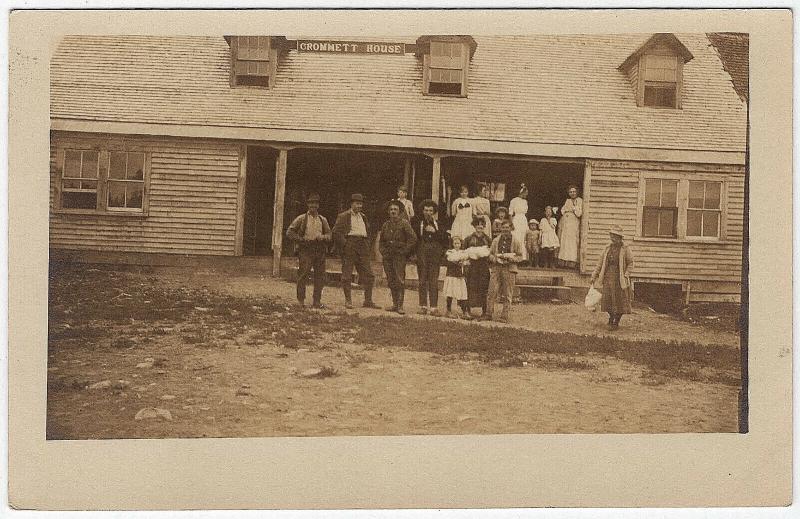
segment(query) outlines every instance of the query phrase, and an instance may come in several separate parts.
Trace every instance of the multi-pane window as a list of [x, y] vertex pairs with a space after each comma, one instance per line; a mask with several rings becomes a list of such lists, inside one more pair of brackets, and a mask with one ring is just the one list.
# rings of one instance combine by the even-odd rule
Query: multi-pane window
[[64, 154], [64, 160], [62, 168], [62, 207], [74, 209], [96, 209], [99, 174], [99, 155], [98, 151], [80, 150], [66, 150]]
[[232, 66], [232, 78], [234, 86], [252, 86], [269, 87], [272, 68], [271, 38], [267, 36], [233, 36], [231, 42]]
[[107, 209], [112, 210], [141, 210], [143, 202], [145, 157], [143, 152], [110, 152], [109, 157], [108, 179], [107, 188]]
[[649, 237], [669, 237], [673, 238], [677, 236], [678, 205], [677, 201], [678, 181], [667, 179], [645, 179], [645, 196], [642, 217], [642, 236]]
[[457, 42], [430, 41], [430, 59], [428, 69], [428, 88], [427, 93], [432, 94], [459, 95], [463, 93], [465, 70], [465, 62], [464, 55], [466, 51], [465, 44]]
[[137, 151], [123, 151], [63, 149], [59, 151], [57, 162], [57, 173], [60, 178], [60, 209], [82, 211], [144, 213], [146, 203], [145, 198], [147, 175], [147, 157], [145, 152]]
[[678, 85], [678, 57], [673, 55], [665, 55], [649, 54], [643, 56], [644, 68], [643, 86], [644, 90], [644, 106], [667, 107], [673, 108], [677, 107]]
[[690, 237], [719, 238], [720, 234], [721, 210], [721, 199], [722, 183], [711, 181], [689, 181], [686, 236]]

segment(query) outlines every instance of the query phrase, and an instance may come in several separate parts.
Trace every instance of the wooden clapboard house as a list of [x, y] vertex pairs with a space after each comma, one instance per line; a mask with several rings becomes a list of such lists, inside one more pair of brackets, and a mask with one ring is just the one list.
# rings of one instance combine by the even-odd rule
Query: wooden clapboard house
[[671, 34], [635, 35], [429, 36], [390, 39], [301, 39], [273, 36], [184, 37], [142, 36], [68, 36], [60, 43], [51, 62], [51, 253], [54, 258], [121, 261], [147, 257], [150, 262], [201, 256], [272, 258], [275, 274], [285, 262], [283, 235], [290, 219], [304, 210], [304, 198], [311, 190], [322, 194], [322, 212], [330, 218], [347, 206], [351, 191], [366, 195], [368, 217], [379, 221], [381, 203], [393, 197], [398, 184], [408, 184], [414, 202], [430, 197], [445, 203], [456, 196], [458, 185], [487, 182], [496, 187], [494, 206], [507, 204], [522, 181], [530, 187], [529, 217], [540, 218], [544, 205], [562, 205], [568, 183], [580, 185], [585, 205], [581, 231], [580, 268], [570, 283], [584, 286], [607, 241], [610, 225], [622, 224], [636, 255], [635, 284], [671, 284], [690, 301], [737, 300], [741, 285], [747, 112], [746, 97], [747, 62], [746, 38], [741, 35]]

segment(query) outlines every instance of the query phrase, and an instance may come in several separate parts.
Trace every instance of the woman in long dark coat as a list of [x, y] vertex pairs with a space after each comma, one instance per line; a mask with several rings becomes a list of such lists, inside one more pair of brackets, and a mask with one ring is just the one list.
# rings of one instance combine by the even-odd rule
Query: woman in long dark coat
[[591, 285], [597, 282], [601, 285], [594, 287], [602, 292], [601, 310], [609, 314], [608, 327], [612, 330], [617, 329], [622, 315], [631, 313], [632, 287], [630, 280], [630, 275], [634, 262], [633, 255], [629, 247], [623, 243], [624, 233], [620, 226], [616, 225], [609, 231], [611, 242], [605, 249], [598, 264], [591, 277]]
[[[469, 308], [476, 307], [480, 307], [482, 311], [481, 317], [485, 317], [487, 313], [487, 299], [490, 275], [488, 256], [476, 259], [471, 259], [466, 274], [466, 279], [468, 295], [468, 302]], [[476, 232], [467, 237], [463, 245], [465, 249], [471, 247], [491, 247], [491, 238], [486, 233], [486, 219], [482, 217], [476, 217], [472, 220], [472, 224]]]

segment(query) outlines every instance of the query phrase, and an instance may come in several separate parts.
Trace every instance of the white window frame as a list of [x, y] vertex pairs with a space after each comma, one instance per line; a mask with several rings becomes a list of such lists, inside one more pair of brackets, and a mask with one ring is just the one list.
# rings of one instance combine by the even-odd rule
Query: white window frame
[[[639, 189], [635, 241], [685, 242], [727, 242], [727, 230], [728, 200], [727, 193], [728, 181], [726, 177], [713, 174], [702, 174], [691, 172], [664, 172], [648, 171], [639, 173]], [[643, 232], [643, 222], [646, 184], [647, 179], [657, 179], [678, 181], [677, 196], [678, 209], [677, 214], [677, 238], [659, 237], [644, 237]], [[715, 237], [693, 236], [687, 236], [687, 224], [689, 181], [720, 182], [720, 203], [719, 236]]]
[[[678, 55], [670, 51], [654, 49], [640, 56], [638, 66], [637, 76], [638, 80], [637, 91], [637, 106], [655, 109], [664, 109], [666, 110], [682, 108], [683, 79], [683, 59]], [[659, 81], [646, 79], [647, 75], [647, 56], [673, 56], [676, 62], [675, 81]], [[645, 87], [649, 85], [671, 85], [675, 84], [675, 102], [674, 106], [658, 106], [645, 104]]]
[[[137, 213], [143, 213], [144, 209], [144, 203], [145, 183], [147, 164], [147, 154], [141, 151], [121, 150], [110, 150], [105, 154], [108, 158], [108, 174], [105, 185], [105, 206], [108, 211], [116, 212]], [[109, 206], [111, 191], [109, 188], [110, 184], [115, 182], [125, 184], [142, 184], [142, 208], [116, 207]], [[126, 178], [122, 179], [114, 178], [110, 177], [111, 171], [111, 153], [125, 153], [126, 171]], [[143, 176], [141, 180], [127, 178], [129, 161], [130, 162], [130, 153], [137, 153], [143, 155]]]
[[[138, 146], [128, 146], [124, 147], [65, 144], [56, 148], [55, 175], [53, 179], [55, 186], [53, 212], [60, 214], [109, 215], [122, 216], [147, 216], [149, 212], [149, 203], [151, 156], [150, 152]], [[126, 208], [108, 207], [108, 190], [110, 159], [111, 152], [144, 153], [144, 165], [143, 180], [135, 180], [134, 182], [143, 182], [142, 208]], [[96, 205], [94, 209], [76, 208], [63, 207], [63, 192], [75, 191], [71, 189], [64, 189], [64, 178], [66, 154], [67, 151], [82, 152], [98, 152], [98, 173], [96, 195]], [[113, 182], [130, 182], [134, 180], [109, 179]], [[72, 176], [66, 180], [74, 180]], [[101, 167], [104, 163], [106, 167]]]
[[[429, 50], [424, 54], [423, 61], [423, 94], [428, 96], [445, 97], [467, 97], [468, 85], [468, 75], [470, 60], [470, 48], [468, 43], [461, 41], [431, 40]], [[454, 67], [438, 67], [432, 66], [433, 59], [432, 52], [432, 45], [437, 44], [459, 45], [461, 49], [460, 57], [461, 63], [461, 74], [460, 93], [444, 93], [430, 92], [431, 76], [431, 69], [444, 70], [459, 70]]]

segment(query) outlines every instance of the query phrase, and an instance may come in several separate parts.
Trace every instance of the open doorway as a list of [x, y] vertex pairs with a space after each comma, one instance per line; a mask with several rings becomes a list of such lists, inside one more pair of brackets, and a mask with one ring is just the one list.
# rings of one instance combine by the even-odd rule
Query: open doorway
[[475, 196], [479, 183], [492, 184], [498, 197], [491, 199], [492, 213], [499, 206], [508, 206], [512, 198], [516, 197], [523, 182], [528, 188], [528, 218], [542, 219], [545, 206], [561, 207], [567, 197], [567, 187], [572, 184], [577, 185], [580, 197], [583, 189], [584, 166], [583, 162], [555, 162], [523, 160], [474, 158], [470, 157], [444, 157], [442, 161], [442, 174], [447, 188], [442, 197], [448, 204], [458, 197], [459, 186], [465, 185], [469, 188], [470, 196]]
[[271, 254], [276, 162], [278, 151], [269, 147], [248, 146], [247, 151], [244, 218], [243, 227], [243, 255], [266, 255]]
[[422, 156], [400, 153], [338, 149], [296, 149], [290, 151], [288, 157], [284, 220], [285, 226], [298, 215], [306, 211], [305, 199], [309, 193], [318, 193], [321, 197], [320, 212], [333, 225], [338, 213], [349, 208], [351, 193], [358, 192], [364, 195], [364, 212], [374, 229], [385, 221], [384, 206], [387, 201], [396, 197], [397, 186], [414, 181], [414, 193], [422, 193], [426, 187], [430, 190], [430, 159]]

